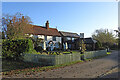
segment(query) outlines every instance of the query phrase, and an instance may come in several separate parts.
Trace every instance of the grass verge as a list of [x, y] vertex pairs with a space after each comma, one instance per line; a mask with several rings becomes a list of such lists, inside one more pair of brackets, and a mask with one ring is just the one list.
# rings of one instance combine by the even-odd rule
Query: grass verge
[[[34, 73], [35, 75], [35, 72], [38, 72], [50, 70], [63, 67], [67, 66], [81, 62], [84, 62], [84, 61], [80, 60], [81, 61], [76, 61], [64, 64], [57, 65], [51, 66], [47, 66], [43, 67], [39, 66], [32, 66], [28, 68], [27, 66], [26, 66], [27, 68], [21, 69], [12, 70], [4, 72], [1, 73], [4, 75], [14, 75], [12, 74], [16, 75], [14, 74], [20, 74], [21, 73], [25, 74], [25, 75]], [[91, 59], [86, 59], [85, 58], [85, 62], [87, 61], [91, 61], [91, 60], [100, 58], [108, 55], [107, 53], [106, 55], [98, 57], [95, 57]], [[21, 64], [24, 68], [25, 65]], [[11, 65], [11, 63], [8, 64]], [[27, 65], [29, 66], [31, 64]], [[14, 64], [13, 62], [12, 65]], [[26, 64], [25, 62], [24, 64]], [[33, 64], [32, 63], [32, 65], [33, 65]], [[19, 66], [19, 65], [18, 64], [18, 66]]]
[[22, 69], [12, 70], [10, 71], [2, 72], [2, 75], [12, 75], [15, 74], [13, 75], [23, 73], [26, 75], [27, 74], [32, 74], [34, 71], [34, 73], [37, 72], [45, 71], [49, 70], [63, 67], [67, 66], [81, 62], [84, 62], [80, 60], [81, 61], [76, 61], [64, 64], [63, 64], [52, 66], [38, 67], [28, 68]]
[[111, 54], [111, 52], [107, 52], [107, 54]]

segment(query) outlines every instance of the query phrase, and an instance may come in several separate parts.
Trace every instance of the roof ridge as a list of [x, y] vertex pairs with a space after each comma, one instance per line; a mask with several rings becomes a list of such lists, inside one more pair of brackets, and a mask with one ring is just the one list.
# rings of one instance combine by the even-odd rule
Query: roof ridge
[[50, 28], [48, 29], [45, 27], [44, 26], [32, 25], [33, 27], [32, 26], [33, 30], [33, 34], [34, 34], [38, 35], [36, 34], [41, 35], [39, 34], [43, 35], [54, 36], [61, 36], [59, 32], [56, 28]]
[[51, 29], [58, 29], [56, 28], [48, 28]]
[[72, 32], [71, 32], [59, 31], [60, 32], [71, 33], [77, 34], [78, 33]]
[[[47, 28], [44, 26], [33, 25], [33, 27], [38, 27]], [[56, 28], [48, 28], [51, 29], [58, 29]]]
[[44, 26], [32, 25], [34, 27], [44, 27]]

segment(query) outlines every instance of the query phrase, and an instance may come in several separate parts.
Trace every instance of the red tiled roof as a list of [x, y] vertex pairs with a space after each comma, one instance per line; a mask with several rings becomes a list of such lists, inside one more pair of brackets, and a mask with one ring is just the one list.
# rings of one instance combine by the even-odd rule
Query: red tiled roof
[[46, 27], [33, 25], [33, 30], [32, 34], [36, 35], [40, 35], [53, 36], [61, 36], [57, 29], [56, 28], [52, 28], [46, 29]]

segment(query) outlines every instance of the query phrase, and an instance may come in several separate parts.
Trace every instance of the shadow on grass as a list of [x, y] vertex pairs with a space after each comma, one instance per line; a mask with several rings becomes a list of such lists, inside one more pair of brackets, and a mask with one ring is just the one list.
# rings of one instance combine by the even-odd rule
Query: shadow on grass
[[[10, 60], [2, 59], [2, 72], [11, 71], [11, 70], [24, 69], [28, 68], [41, 67], [45, 66], [45, 65], [41, 65], [37, 63], [26, 62], [18, 60], [17, 61], [13, 60]], [[46, 66], [47, 66], [48, 65], [46, 65]]]

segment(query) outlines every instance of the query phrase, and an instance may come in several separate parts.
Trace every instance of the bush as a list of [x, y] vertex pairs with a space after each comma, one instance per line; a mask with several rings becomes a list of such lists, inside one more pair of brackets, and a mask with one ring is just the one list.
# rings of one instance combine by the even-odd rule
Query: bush
[[50, 55], [62, 55], [62, 53], [58, 52], [57, 52], [52, 51], [47, 53]]
[[60, 51], [60, 48], [58, 48], [54, 47], [53, 51]]
[[118, 45], [114, 44], [110, 46], [110, 49], [113, 50], [117, 50], [118, 49]]
[[95, 45], [96, 50], [100, 50], [98, 49], [102, 47], [102, 43], [98, 41], [97, 42]]
[[37, 52], [40, 52], [44, 49], [40, 46], [38, 46], [34, 48]]
[[10, 58], [15, 59], [21, 58], [19, 57], [23, 54], [22, 53], [28, 52], [32, 52], [33, 50], [33, 44], [31, 40], [29, 39], [17, 39], [15, 40], [3, 40], [2, 51], [2, 56], [6, 58]]
[[69, 49], [64, 50], [70, 52], [72, 50]]
[[50, 47], [47, 47], [46, 49], [47, 51], [51, 51]]
[[98, 49], [100, 50], [105, 50], [107, 48], [102, 47], [100, 48]]

